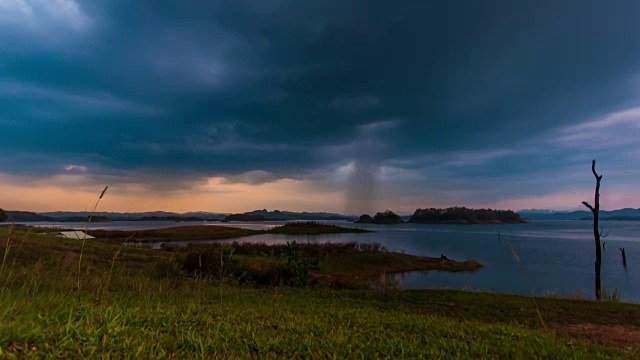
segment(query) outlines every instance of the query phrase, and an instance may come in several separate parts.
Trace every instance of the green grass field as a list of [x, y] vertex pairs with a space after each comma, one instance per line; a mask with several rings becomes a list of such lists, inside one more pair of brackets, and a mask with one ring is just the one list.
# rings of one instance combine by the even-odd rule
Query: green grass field
[[252, 287], [237, 286], [225, 281], [185, 276], [174, 268], [161, 266], [177, 254], [171, 252], [127, 247], [105, 241], [87, 241], [82, 252], [82, 240], [67, 240], [31, 233], [25, 237], [25, 227], [15, 231], [7, 248], [8, 228], [0, 228], [0, 253], [4, 254], [0, 278], [0, 358], [32, 357], [79, 358], [87, 357], [150, 358], [447, 358], [618, 358], [639, 357], [640, 305], [527, 297], [447, 290], [334, 290], [326, 288]]

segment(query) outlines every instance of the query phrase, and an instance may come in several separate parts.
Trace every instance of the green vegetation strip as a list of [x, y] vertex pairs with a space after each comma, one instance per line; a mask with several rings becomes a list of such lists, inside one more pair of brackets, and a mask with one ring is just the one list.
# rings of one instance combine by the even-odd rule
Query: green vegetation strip
[[313, 222], [291, 222], [279, 227], [275, 227], [269, 230], [268, 233], [279, 234], [311, 234], [309, 235], [318, 234], [345, 233], [366, 233], [371, 231], [358, 228], [342, 227], [341, 226], [324, 224]]
[[90, 235], [100, 239], [116, 241], [139, 242], [173, 242], [207, 240], [222, 240], [241, 237], [264, 234], [282, 234], [305, 235], [344, 233], [362, 233], [371, 232], [362, 229], [329, 225], [313, 222], [293, 222], [267, 230], [256, 230], [214, 225], [198, 226], [180, 226], [171, 228], [127, 231], [113, 230], [93, 230], [87, 231]]
[[149, 242], [177, 242], [205, 240], [222, 240], [254, 235], [264, 234], [264, 231], [212, 225], [210, 226], [184, 226], [169, 228], [131, 231], [109, 230], [91, 230], [87, 233], [99, 239], [115, 241], [140, 242], [140, 243]]
[[[473, 260], [458, 262], [447, 259], [426, 257], [390, 252], [378, 243], [298, 243], [294, 241], [285, 244], [245, 243], [232, 243], [192, 244], [186, 247], [164, 247], [164, 249], [176, 253], [171, 262], [163, 264], [169, 268], [180, 268], [188, 274], [209, 278], [233, 280], [240, 284], [265, 285], [269, 286], [288, 285], [301, 287], [322, 285], [337, 288], [358, 288], [374, 286], [393, 286], [394, 282], [387, 279], [385, 275], [413, 271], [437, 270], [446, 271], [475, 271], [483, 265]], [[377, 278], [376, 283], [371, 282]]]

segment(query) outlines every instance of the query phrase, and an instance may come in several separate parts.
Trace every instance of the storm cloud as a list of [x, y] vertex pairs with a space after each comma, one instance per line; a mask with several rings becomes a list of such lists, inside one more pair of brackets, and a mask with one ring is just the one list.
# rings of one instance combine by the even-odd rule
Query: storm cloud
[[[640, 41], [639, 4], [632, 2], [539, 1], [527, 3], [508, 1], [196, 1], [0, 0], [0, 172], [22, 181], [70, 175], [81, 176], [85, 184], [135, 184], [154, 192], [194, 191], [213, 177], [222, 179], [220, 184], [260, 185], [281, 180], [307, 181], [316, 192], [343, 192], [345, 203], [326, 210], [360, 212], [395, 206], [404, 211], [429, 205], [502, 204], [512, 198], [546, 196], [591, 187], [590, 162], [595, 157], [610, 188], [628, 192], [640, 185]], [[247, 204], [247, 210], [265, 207], [270, 204]]]

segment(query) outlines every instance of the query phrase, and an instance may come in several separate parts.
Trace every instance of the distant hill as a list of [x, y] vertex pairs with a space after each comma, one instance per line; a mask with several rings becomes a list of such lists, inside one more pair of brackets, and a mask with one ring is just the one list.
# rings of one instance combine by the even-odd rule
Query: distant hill
[[[602, 219], [605, 220], [610, 220], [629, 221], [640, 221], [640, 216], [636, 217], [632, 216], [609, 216], [605, 218]], [[583, 220], [591, 220], [592, 218], [593, 217], [590, 217], [586, 218], [581, 219]]]
[[6, 222], [30, 222], [49, 221], [47, 222], [56, 221], [53, 218], [36, 213], [32, 212], [22, 211], [6, 211], [7, 215]]
[[[573, 212], [560, 211], [556, 212], [547, 210], [539, 210], [533, 209], [531, 210], [522, 210], [518, 212], [524, 219], [533, 220], [588, 220], [592, 219], [592, 213], [587, 210], [571, 211]], [[626, 208], [609, 211], [600, 210], [600, 219], [605, 220], [637, 220], [640, 216], [640, 209]]]
[[319, 212], [293, 212], [276, 210], [272, 211], [268, 211], [266, 208], [262, 210], [256, 210], [244, 213], [244, 215], [257, 217], [262, 216], [267, 221], [271, 220], [274, 221], [278, 220], [282, 221], [287, 220], [352, 220], [356, 218], [335, 213]]
[[245, 214], [231, 214], [226, 217], [221, 221], [264, 221], [266, 220], [264, 216], [259, 214], [243, 213]]
[[[158, 211], [154, 212], [127, 213], [111, 212], [94, 212], [92, 222], [121, 221], [218, 221], [223, 219], [228, 214], [201, 212], [190, 212], [182, 214], [170, 212]], [[89, 214], [88, 212], [71, 212], [67, 211], [45, 212], [40, 213], [24, 211], [11, 210], [6, 212], [8, 216], [6, 222], [86, 222]]]

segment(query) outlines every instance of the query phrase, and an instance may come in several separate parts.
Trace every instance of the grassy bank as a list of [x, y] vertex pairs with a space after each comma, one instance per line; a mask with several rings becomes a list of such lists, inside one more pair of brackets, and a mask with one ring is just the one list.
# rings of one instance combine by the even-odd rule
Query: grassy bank
[[0, 253], [5, 254], [0, 279], [0, 357], [24, 356], [69, 358], [108, 356], [122, 358], [304, 357], [375, 358], [390, 357], [473, 358], [623, 358], [638, 355], [640, 310], [638, 305], [538, 298], [456, 291], [429, 290], [411, 291], [334, 290], [323, 288], [268, 287], [264, 288], [233, 286], [226, 282], [183, 274], [159, 265], [176, 256], [173, 252], [123, 247], [108, 241], [88, 241], [81, 253], [81, 240], [67, 240], [34, 234], [24, 237], [25, 229], [16, 231], [6, 252], [7, 228], [0, 228]]
[[324, 224], [313, 222], [290, 222], [282, 226], [275, 227], [269, 230], [268, 233], [279, 234], [293, 234], [297, 235], [300, 234], [305, 235], [341, 233], [367, 233], [372, 231], [357, 228], [341, 227], [342, 226]]
[[189, 273], [212, 277], [217, 279], [224, 277], [236, 280], [242, 283], [250, 282], [260, 285], [272, 285], [287, 284], [299, 286], [317, 285], [319, 283], [336, 288], [357, 288], [368, 287], [373, 277], [382, 277], [382, 282], [387, 283], [385, 275], [413, 271], [439, 270], [444, 271], [474, 271], [480, 268], [481, 264], [473, 260], [459, 262], [447, 259], [433, 258], [390, 252], [380, 244], [354, 243], [302, 243], [290, 242], [286, 244], [245, 243], [192, 245], [185, 247], [164, 248], [176, 254], [173, 259], [175, 266], [184, 269]]
[[[109, 240], [123, 242], [137, 242], [141, 243], [154, 242], [163, 242], [168, 243], [173, 242], [207, 240], [222, 240], [262, 234], [275, 234], [310, 235], [344, 233], [361, 233], [370, 232], [366, 230], [330, 225], [313, 222], [293, 222], [267, 230], [259, 230], [245, 229], [227, 226], [210, 225], [200, 226], [181, 226], [168, 228], [158, 229], [123, 231], [121, 230], [88, 230], [88, 234], [102, 240]], [[60, 229], [55, 229], [50, 232], [56, 232]]]
[[87, 233], [101, 240], [109, 240], [123, 242], [138, 242], [142, 243], [149, 242], [175, 242], [186, 241], [209, 240], [221, 240], [261, 234], [265, 231], [229, 227], [225, 226], [208, 225], [206, 226], [183, 226], [160, 229], [139, 230], [131, 231], [109, 230], [91, 230]]

